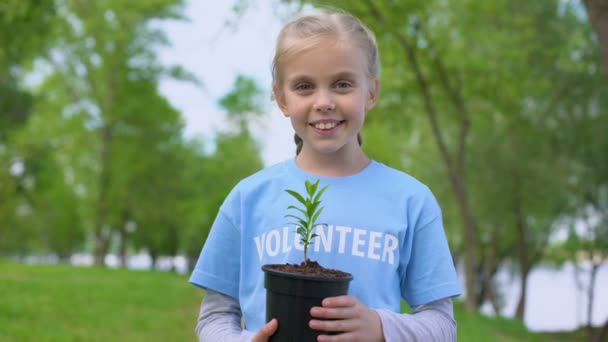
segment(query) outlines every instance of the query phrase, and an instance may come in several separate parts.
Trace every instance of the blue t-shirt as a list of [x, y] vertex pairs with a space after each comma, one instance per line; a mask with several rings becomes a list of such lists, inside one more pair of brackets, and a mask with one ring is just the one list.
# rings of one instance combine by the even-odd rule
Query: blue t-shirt
[[320, 186], [329, 185], [322, 198], [323, 211], [318, 221], [324, 224], [316, 227], [315, 233], [319, 235], [309, 247], [308, 257], [325, 267], [337, 269], [353, 274], [348, 292], [370, 308], [399, 311], [402, 297], [412, 306], [423, 304], [439, 299], [459, 295], [461, 291], [443, 227], [441, 210], [431, 191], [423, 184], [407, 174], [375, 161], [355, 175], [344, 177], [320, 177], [308, 174], [299, 168], [293, 158], [262, 170], [240, 182], [230, 193], [222, 205], [190, 279], [193, 284], [238, 298], [248, 330], [257, 331], [265, 322], [265, 302], [264, 274], [261, 268], [264, 264], [299, 263], [303, 260], [303, 250], [294, 226], [285, 215], [293, 213], [286, 207], [300, 204], [284, 190], [291, 189], [305, 194], [304, 181], [320, 179]]

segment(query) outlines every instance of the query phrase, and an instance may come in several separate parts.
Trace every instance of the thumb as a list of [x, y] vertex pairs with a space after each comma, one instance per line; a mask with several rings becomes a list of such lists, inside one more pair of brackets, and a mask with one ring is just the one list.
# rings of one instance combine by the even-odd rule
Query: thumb
[[267, 342], [270, 337], [277, 331], [278, 327], [278, 323], [277, 319], [272, 319], [272, 320], [265, 324], [258, 332], [254, 337], [251, 342]]

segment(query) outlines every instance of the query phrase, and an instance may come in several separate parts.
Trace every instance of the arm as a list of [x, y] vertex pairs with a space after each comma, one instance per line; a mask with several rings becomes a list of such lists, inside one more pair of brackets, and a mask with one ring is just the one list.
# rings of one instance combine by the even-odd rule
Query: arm
[[237, 299], [208, 289], [201, 305], [201, 308], [196, 328], [196, 334], [200, 342], [210, 341], [215, 342], [221, 341], [236, 342], [240, 342], [251, 341], [254, 335], [253, 333], [243, 329], [241, 325], [241, 319], [242, 315], [239, 304]]
[[380, 317], [382, 324], [382, 328], [386, 342], [397, 341], [420, 341], [451, 342], [457, 340], [456, 327], [456, 323], [454, 319], [452, 301], [449, 297], [426, 304], [414, 307], [413, 314], [403, 314], [397, 313], [387, 310], [376, 310]]

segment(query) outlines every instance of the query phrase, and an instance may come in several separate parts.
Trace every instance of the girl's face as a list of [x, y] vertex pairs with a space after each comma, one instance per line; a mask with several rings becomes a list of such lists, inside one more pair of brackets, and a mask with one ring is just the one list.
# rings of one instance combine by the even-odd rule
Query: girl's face
[[287, 58], [281, 65], [279, 86], [274, 89], [278, 105], [286, 117], [290, 118], [294, 130], [303, 140], [302, 155], [347, 153], [360, 148], [357, 139], [357, 134], [362, 128], [367, 111], [374, 106], [377, 96], [378, 80], [371, 80], [366, 73], [368, 63], [362, 49], [344, 42], [324, 38], [320, 43], [311, 48]]

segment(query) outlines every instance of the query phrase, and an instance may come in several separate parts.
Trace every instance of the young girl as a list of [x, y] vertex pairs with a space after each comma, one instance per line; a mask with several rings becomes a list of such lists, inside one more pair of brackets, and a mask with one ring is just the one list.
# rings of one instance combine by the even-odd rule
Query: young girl
[[[374, 36], [356, 17], [342, 13], [324, 13], [300, 18], [286, 25], [279, 34], [273, 66], [273, 94], [282, 112], [289, 118], [296, 133], [297, 153], [295, 158], [269, 167], [243, 180], [232, 190], [221, 207], [189, 281], [206, 290], [196, 330], [200, 341], [267, 341], [282, 323], [275, 319], [265, 323], [265, 290], [261, 265], [273, 263], [300, 263], [303, 256], [295, 229], [287, 224], [284, 217], [288, 206], [295, 203], [285, 189], [303, 190], [304, 181], [320, 179], [322, 185], [329, 185], [323, 199], [325, 209], [319, 220], [327, 225], [317, 227], [324, 238], [323, 245], [318, 241], [309, 248], [309, 257], [326, 267], [343, 270], [353, 275], [348, 295], [323, 299], [322, 306], [311, 309], [311, 329], [341, 333], [334, 335], [320, 335], [317, 341], [456, 341], [456, 325], [453, 315], [451, 298], [461, 293], [443, 227], [441, 211], [431, 191], [413, 177], [368, 158], [361, 148], [361, 131], [367, 112], [375, 106], [378, 94], [378, 53]], [[400, 305], [402, 297], [413, 309], [413, 314], [400, 314]]]

